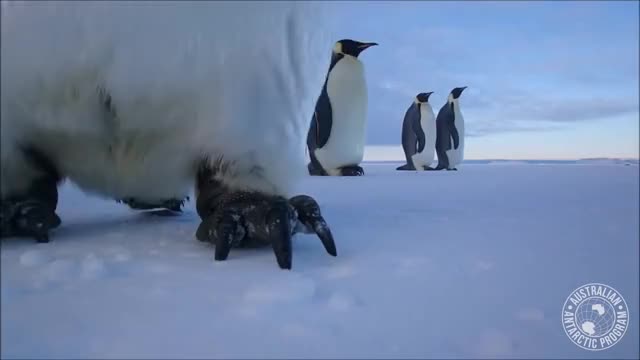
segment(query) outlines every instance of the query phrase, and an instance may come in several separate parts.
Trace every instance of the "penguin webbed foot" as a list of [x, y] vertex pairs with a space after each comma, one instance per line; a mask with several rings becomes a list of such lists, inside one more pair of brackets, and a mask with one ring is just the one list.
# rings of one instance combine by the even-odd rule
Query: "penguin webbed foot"
[[8, 201], [4, 200], [1, 205], [0, 220], [0, 237], [31, 237], [40, 243], [45, 243], [49, 242], [49, 231], [56, 228], [61, 224], [61, 219], [49, 205], [43, 202], [36, 200]]
[[341, 168], [340, 167], [340, 172], [341, 176], [363, 176], [364, 172], [363, 168], [357, 165], [352, 165], [348, 166], [345, 166]]
[[215, 247], [215, 261], [222, 261], [226, 260], [232, 248], [247, 248], [268, 246], [272, 247], [278, 264], [281, 269], [291, 269], [292, 263], [292, 236], [298, 233], [315, 234], [320, 238], [327, 253], [333, 256], [337, 256], [336, 248], [332, 234], [320, 211], [319, 205], [312, 197], [305, 195], [300, 195], [287, 199], [283, 197], [267, 195], [256, 192], [235, 192], [226, 194], [219, 199], [213, 210], [202, 222], [197, 230], [196, 237], [201, 241], [213, 243]]

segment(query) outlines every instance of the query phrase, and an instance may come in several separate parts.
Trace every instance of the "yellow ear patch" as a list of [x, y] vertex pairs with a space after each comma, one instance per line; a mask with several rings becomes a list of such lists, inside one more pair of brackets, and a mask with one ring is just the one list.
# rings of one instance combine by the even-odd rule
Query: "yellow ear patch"
[[342, 47], [342, 43], [338, 42], [336, 42], [333, 49], [334, 52], [339, 54], [343, 53]]

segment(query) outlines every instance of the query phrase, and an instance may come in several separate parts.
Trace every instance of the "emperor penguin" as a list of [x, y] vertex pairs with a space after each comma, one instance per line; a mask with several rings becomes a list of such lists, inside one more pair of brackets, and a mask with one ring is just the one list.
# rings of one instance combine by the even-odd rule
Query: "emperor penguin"
[[436, 144], [436, 151], [438, 159], [438, 166], [433, 170], [440, 170], [444, 169], [451, 170], [457, 170], [456, 166], [460, 164], [463, 160], [464, 150], [464, 144], [465, 126], [459, 103], [460, 94], [467, 88], [467, 86], [454, 88], [450, 93], [446, 102], [439, 111], [436, 120], [437, 133]]
[[325, 78], [329, 60], [325, 55], [335, 44], [326, 30], [331, 16], [322, 2], [201, 2], [196, 4], [177, 2], [160, 6], [144, 2], [132, 2], [125, 6], [112, 2], [47, 2], [39, 3], [2, 1], [2, 33], [0, 148], [0, 237], [26, 236], [46, 244], [64, 220], [57, 215], [58, 186], [67, 178], [89, 194], [123, 202], [137, 211], [161, 207], [175, 209], [194, 190], [196, 211], [200, 220], [193, 238], [215, 245], [215, 261], [226, 260], [232, 248], [272, 247], [279, 268], [292, 268], [292, 237], [299, 233], [318, 235], [329, 255], [337, 255], [334, 239], [314, 197], [294, 192], [300, 180], [308, 174], [303, 150], [311, 116]]
[[435, 152], [436, 130], [435, 116], [432, 108], [428, 101], [429, 97], [434, 92], [418, 93], [411, 105], [406, 112], [404, 117], [402, 129], [402, 145], [406, 160], [406, 164], [395, 169], [398, 170], [425, 170], [430, 169], [430, 166], [434, 159]]
[[363, 160], [366, 132], [368, 97], [364, 66], [358, 57], [364, 50], [379, 44], [372, 42], [361, 42], [349, 39], [344, 39], [335, 43], [331, 56], [331, 60], [325, 82], [317, 102], [308, 132], [307, 143], [310, 159], [308, 170], [310, 175], [331, 176], [360, 176], [365, 174], [359, 164]]

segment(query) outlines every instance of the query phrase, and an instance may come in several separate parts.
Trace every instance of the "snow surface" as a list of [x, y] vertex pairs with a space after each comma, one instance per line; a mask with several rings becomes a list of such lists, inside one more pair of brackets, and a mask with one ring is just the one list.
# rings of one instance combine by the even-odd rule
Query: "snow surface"
[[[163, 217], [135, 212], [122, 205], [86, 195], [67, 183], [62, 189], [59, 212], [64, 222], [47, 245], [24, 239], [5, 239], [1, 248], [2, 358], [124, 358], [452, 358], [504, 357], [549, 358], [639, 358], [638, 265], [639, 242], [638, 165], [568, 165], [564, 164], [462, 165], [457, 172], [394, 172], [396, 164], [364, 164], [366, 176], [357, 178], [309, 177], [304, 180], [303, 191], [316, 196], [334, 233], [338, 248], [338, 258], [328, 256], [315, 236], [299, 235], [295, 240], [292, 272], [278, 269], [272, 249], [233, 251], [226, 262], [214, 263], [212, 246], [198, 242], [193, 235], [199, 222], [192, 199], [182, 217]], [[607, 350], [593, 353], [579, 348], [566, 337], [561, 324], [561, 309], [566, 298], [577, 286], [592, 282], [608, 283], [623, 294], [630, 310], [630, 325], [621, 342]]]

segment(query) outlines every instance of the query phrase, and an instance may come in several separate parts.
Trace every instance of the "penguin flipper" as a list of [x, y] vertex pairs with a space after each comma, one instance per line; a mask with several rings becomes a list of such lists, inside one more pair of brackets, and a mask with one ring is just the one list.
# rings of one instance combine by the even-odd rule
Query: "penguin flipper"
[[328, 96], [327, 89], [325, 84], [319, 97], [317, 102], [314, 116], [316, 127], [316, 147], [321, 148], [328, 142], [332, 127], [332, 108], [330, 100]]
[[412, 118], [411, 120], [412, 128], [417, 138], [417, 152], [420, 153], [424, 150], [426, 142], [426, 137], [421, 125], [420, 111], [419, 104], [411, 113]]
[[453, 147], [454, 149], [458, 149], [459, 145], [459, 134], [457, 129], [453, 121], [452, 121], [450, 122], [449, 123], [449, 129], [453, 143]]

